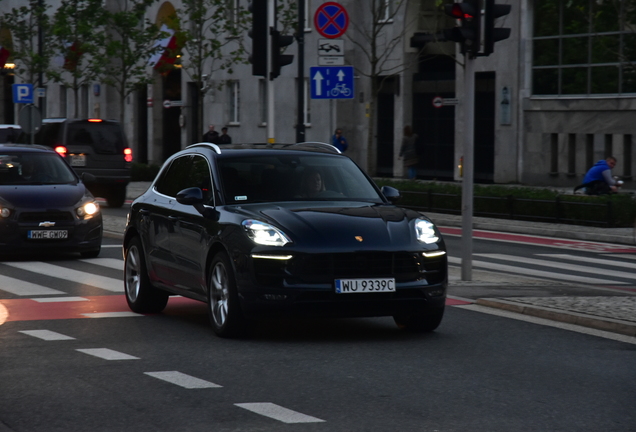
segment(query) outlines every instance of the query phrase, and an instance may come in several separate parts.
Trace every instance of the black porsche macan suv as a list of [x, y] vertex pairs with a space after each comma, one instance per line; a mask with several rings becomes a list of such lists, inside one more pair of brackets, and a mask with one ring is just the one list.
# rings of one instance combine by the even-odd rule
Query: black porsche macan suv
[[306, 143], [285, 146], [245, 145], [220, 146], [201, 142], [175, 154], [164, 165], [149, 189], [132, 203], [124, 240], [126, 298], [131, 310], [141, 313], [155, 313], [163, 310], [170, 295], [177, 294], [208, 303], [210, 322], [218, 336], [229, 337], [240, 335], [254, 319], [269, 315], [291, 314], [348, 317], [393, 316], [398, 326], [415, 331], [433, 331], [443, 318], [447, 286], [447, 259], [444, 241], [439, 231], [429, 219], [415, 211], [395, 206], [392, 202], [399, 198], [399, 191], [389, 187], [379, 188], [353, 161], [328, 144]]

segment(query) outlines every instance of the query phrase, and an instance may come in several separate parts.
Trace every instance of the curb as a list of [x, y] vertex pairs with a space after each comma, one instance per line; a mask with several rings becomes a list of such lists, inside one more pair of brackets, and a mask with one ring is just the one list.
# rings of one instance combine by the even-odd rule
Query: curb
[[483, 298], [475, 300], [475, 304], [483, 306], [506, 310], [517, 313], [571, 324], [625, 335], [629, 336], [636, 337], [636, 325], [623, 321], [606, 318], [601, 318], [583, 314], [548, 308], [537, 306], [530, 306], [494, 298]]

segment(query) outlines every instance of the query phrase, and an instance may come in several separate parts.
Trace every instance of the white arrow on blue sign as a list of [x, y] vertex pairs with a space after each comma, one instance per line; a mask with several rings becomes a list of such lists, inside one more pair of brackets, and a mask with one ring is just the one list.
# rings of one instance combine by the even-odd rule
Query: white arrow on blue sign
[[13, 103], [19, 103], [32, 104], [34, 99], [33, 84], [12, 84], [13, 94]]
[[352, 66], [324, 66], [320, 67], [310, 67], [311, 91], [311, 99], [350, 99], [354, 98], [354, 75]]

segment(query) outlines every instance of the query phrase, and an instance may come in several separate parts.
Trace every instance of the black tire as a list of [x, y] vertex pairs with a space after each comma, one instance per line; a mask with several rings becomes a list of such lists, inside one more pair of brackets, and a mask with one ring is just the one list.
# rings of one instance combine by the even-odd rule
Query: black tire
[[125, 202], [126, 198], [126, 186], [117, 186], [111, 188], [107, 193], [107, 197], [106, 197], [109, 208], [118, 208], [122, 207]]
[[230, 338], [244, 336], [247, 330], [247, 322], [243, 315], [240, 304], [237, 291], [235, 275], [228, 256], [225, 252], [219, 252], [214, 258], [209, 268], [207, 280], [208, 288], [208, 313], [210, 321], [214, 331], [219, 337]]
[[170, 296], [165, 292], [154, 287], [150, 282], [147, 271], [146, 266], [143, 249], [139, 237], [135, 237], [130, 242], [125, 254], [124, 277], [125, 292], [127, 302], [131, 310], [138, 313], [158, 313], [164, 310]]
[[101, 251], [101, 247], [96, 249], [88, 251], [84, 251], [80, 253], [82, 258], [94, 258], [98, 257]]
[[429, 307], [402, 314], [396, 315], [393, 318], [398, 327], [406, 331], [421, 333], [434, 331], [441, 323], [444, 314], [445, 306], [440, 307]]

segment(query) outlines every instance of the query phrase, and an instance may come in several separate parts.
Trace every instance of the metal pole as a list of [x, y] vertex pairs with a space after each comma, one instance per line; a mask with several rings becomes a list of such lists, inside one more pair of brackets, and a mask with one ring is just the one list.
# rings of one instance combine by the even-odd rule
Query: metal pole
[[296, 142], [302, 142], [306, 141], [305, 136], [305, 124], [304, 99], [305, 93], [304, 62], [304, 34], [305, 22], [304, 18], [305, 12], [305, 0], [298, 0], [298, 28], [296, 37], [298, 46], [298, 102], [297, 111], [298, 113], [296, 131]]
[[271, 42], [271, 30], [275, 28], [276, 19], [275, 15], [276, 11], [276, 7], [275, 0], [268, 0], [268, 11], [267, 15], [268, 19], [268, 30], [267, 57], [268, 61], [266, 74], [267, 96], [267, 144], [275, 144], [274, 130], [275, 132], [274, 123], [275, 119], [274, 112], [274, 81], [270, 76], [272, 57], [273, 56]]
[[461, 276], [463, 281], [472, 281], [472, 257], [473, 243], [472, 239], [473, 233], [473, 192], [474, 170], [474, 102], [475, 89], [474, 68], [474, 60], [468, 53], [465, 57], [464, 80], [464, 115], [465, 119], [464, 124], [464, 150], [462, 196], [462, 233], [461, 244], [462, 248], [461, 253]]

